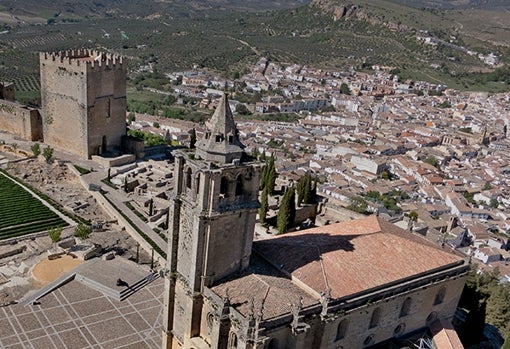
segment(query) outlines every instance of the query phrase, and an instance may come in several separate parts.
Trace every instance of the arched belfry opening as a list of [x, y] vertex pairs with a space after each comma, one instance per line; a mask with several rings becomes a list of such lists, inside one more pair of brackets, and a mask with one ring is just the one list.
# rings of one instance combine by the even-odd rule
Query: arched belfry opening
[[222, 176], [224, 177], [221, 177], [220, 186], [220, 197], [226, 198], [227, 196], [228, 198], [229, 185], [229, 181], [227, 177], [226, 176]]
[[243, 180], [242, 175], [239, 175], [236, 180], [236, 187], [235, 194], [236, 196], [240, 196], [244, 195], [244, 184]]
[[186, 171], [186, 179], [185, 184], [188, 189], [191, 189], [192, 185], [192, 172], [191, 168], [188, 168]]

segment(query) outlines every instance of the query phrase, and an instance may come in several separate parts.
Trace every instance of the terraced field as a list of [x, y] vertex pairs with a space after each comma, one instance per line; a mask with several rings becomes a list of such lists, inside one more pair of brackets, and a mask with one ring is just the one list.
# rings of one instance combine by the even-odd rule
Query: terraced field
[[0, 240], [29, 234], [46, 230], [53, 227], [62, 226], [68, 226], [67, 222], [60, 217], [27, 191], [0, 172], [0, 192], [2, 195], [0, 202]]

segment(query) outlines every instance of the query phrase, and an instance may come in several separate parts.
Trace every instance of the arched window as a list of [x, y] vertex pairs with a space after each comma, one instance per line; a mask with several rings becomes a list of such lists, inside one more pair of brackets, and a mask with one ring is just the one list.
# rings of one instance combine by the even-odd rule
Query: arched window
[[429, 324], [435, 321], [436, 319], [437, 321], [438, 316], [437, 312], [434, 311], [432, 312], [428, 315], [426, 319], [426, 323]]
[[339, 324], [338, 324], [336, 336], [336, 340], [339, 340], [344, 338], [346, 334], [348, 325], [348, 320], [346, 319], [342, 319], [344, 320], [341, 320]]
[[242, 175], [240, 175], [237, 177], [236, 184], [236, 191], [235, 195], [238, 196], [240, 196], [244, 194], [243, 186], [243, 182]]
[[192, 183], [192, 172], [191, 168], [188, 168], [186, 172], [186, 187], [189, 189], [191, 189]]
[[446, 288], [445, 287], [441, 287], [435, 297], [434, 304], [435, 305], [437, 305], [443, 303], [445, 296], [446, 292]]
[[412, 299], [409, 297], [404, 300], [404, 301], [401, 308], [399, 317], [403, 317], [408, 315], [409, 314], [411, 309]]
[[225, 197], [229, 196], [228, 195], [228, 189], [229, 183], [228, 185], [228, 180], [226, 177], [222, 177], [221, 179], [220, 186], [220, 196]]
[[269, 342], [268, 347], [267, 345], [267, 349], [277, 349], [279, 348], [279, 344], [277, 339], [276, 338], [272, 338]]
[[398, 336], [404, 333], [406, 326], [404, 323], [401, 323], [396, 326], [393, 333], [394, 336]]
[[238, 342], [237, 335], [233, 332], [230, 333], [229, 343], [229, 347], [230, 349], [234, 349], [237, 348]]
[[364, 348], [365, 347], [368, 346], [372, 344], [374, 340], [374, 335], [372, 334], [365, 338], [365, 339], [363, 343]]
[[372, 313], [371, 319], [370, 321], [369, 328], [373, 328], [378, 326], [380, 320], [381, 312], [380, 308], [376, 308]]

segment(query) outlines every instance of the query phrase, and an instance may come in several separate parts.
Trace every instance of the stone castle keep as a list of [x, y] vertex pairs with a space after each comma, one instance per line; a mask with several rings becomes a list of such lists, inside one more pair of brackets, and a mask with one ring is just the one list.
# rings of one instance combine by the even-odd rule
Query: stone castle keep
[[4, 130], [30, 141], [42, 141], [46, 144], [60, 148], [86, 158], [120, 149], [122, 136], [126, 135], [126, 74], [127, 68], [122, 57], [90, 50], [75, 50], [51, 53], [40, 53], [41, 95], [41, 109], [30, 108], [14, 102], [14, 87], [10, 85], [2, 85], [0, 108], [0, 123]]
[[89, 50], [79, 50], [54, 53], [40, 53], [42, 115], [44, 142], [50, 145], [62, 148], [87, 158], [93, 155], [99, 155], [115, 148], [120, 148], [121, 139], [126, 133], [126, 65], [121, 57]]

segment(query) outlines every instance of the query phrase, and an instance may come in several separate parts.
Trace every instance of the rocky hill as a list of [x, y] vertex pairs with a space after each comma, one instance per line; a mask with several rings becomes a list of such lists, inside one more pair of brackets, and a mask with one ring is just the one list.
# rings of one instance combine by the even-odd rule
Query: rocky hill
[[442, 9], [471, 9], [494, 10], [510, 10], [510, 2], [506, 0], [439, 0], [396, 0], [404, 4], [419, 8]]

